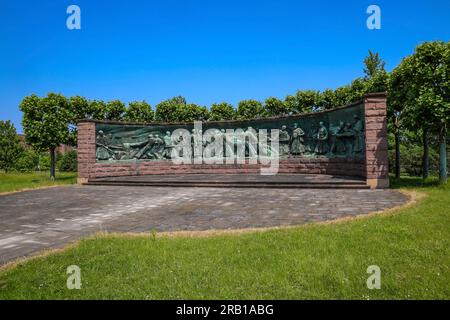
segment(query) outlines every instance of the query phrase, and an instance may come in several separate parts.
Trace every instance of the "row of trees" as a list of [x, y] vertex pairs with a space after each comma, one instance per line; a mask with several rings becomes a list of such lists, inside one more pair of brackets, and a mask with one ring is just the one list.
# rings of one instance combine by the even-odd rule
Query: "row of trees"
[[51, 93], [41, 98], [35, 95], [25, 97], [19, 106], [23, 114], [23, 126], [28, 143], [41, 150], [49, 150], [52, 157], [52, 166], [51, 175], [54, 176], [54, 150], [60, 143], [76, 144], [76, 120], [85, 118], [101, 120], [120, 120], [140, 122], [151, 122], [155, 121], [172, 122], [243, 119], [250, 119], [327, 110], [360, 100], [366, 93], [388, 91], [388, 112], [389, 128], [395, 137], [396, 152], [395, 161], [396, 175], [400, 176], [400, 143], [404, 134], [411, 131], [422, 134], [422, 140], [425, 147], [423, 157], [423, 173], [425, 178], [428, 174], [428, 143], [437, 136], [440, 143], [440, 175], [442, 183], [446, 181], [446, 148], [447, 126], [449, 118], [449, 76], [450, 54], [449, 43], [437, 41], [425, 43], [417, 47], [414, 54], [406, 58], [390, 73], [385, 71], [385, 64], [377, 53], [370, 52], [364, 61], [364, 76], [354, 80], [348, 85], [340, 87], [335, 90], [328, 89], [321, 92], [312, 90], [300, 90], [282, 100], [275, 97], [268, 97], [263, 103], [256, 100], [244, 100], [239, 102], [236, 108], [225, 102], [212, 104], [209, 108], [192, 103], [188, 103], [184, 97], [179, 96], [163, 101], [156, 105], [155, 110], [146, 102], [130, 102], [127, 106], [119, 100], [106, 102], [99, 100], [91, 100], [78, 96], [66, 98], [60, 94]]
[[406, 57], [387, 77], [389, 98], [388, 103], [388, 114], [395, 138], [395, 171], [396, 177], [400, 178], [400, 144], [403, 136], [408, 132], [412, 132], [422, 137], [423, 150], [422, 171], [424, 179], [429, 175], [429, 142], [437, 138], [439, 147], [439, 176], [441, 183], [447, 183], [447, 159], [446, 146], [448, 138], [447, 128], [450, 118], [450, 42], [435, 41], [425, 43], [417, 47], [413, 55]]
[[[100, 100], [89, 100], [80, 96], [67, 98], [60, 94], [50, 93], [46, 96], [41, 98], [34, 94], [24, 98], [19, 106], [24, 115], [22, 123], [28, 144], [39, 150], [49, 150], [51, 159], [50, 174], [53, 179], [55, 175], [56, 156], [55, 151], [60, 144], [76, 145], [76, 124], [78, 119], [112, 120], [121, 121], [144, 122], [149, 123], [154, 121], [165, 122], [188, 122], [196, 120], [209, 121], [262, 118], [267, 117], [312, 112], [322, 110], [326, 110], [361, 99], [365, 93], [374, 91], [374, 81], [370, 78], [362, 78], [354, 81], [349, 85], [333, 90], [328, 89], [322, 92], [310, 90], [299, 91], [294, 95], [289, 95], [283, 100], [273, 97], [266, 99], [264, 103], [256, 100], [244, 100], [239, 102], [236, 108], [225, 102], [212, 104], [210, 108], [192, 103], [188, 103], [184, 97], [179, 96], [163, 101], [156, 105], [155, 110], [145, 101], [136, 101], [130, 102], [127, 107], [121, 100], [114, 100], [107, 102]], [[381, 87], [376, 90], [386, 89]]]
[[[39, 151], [29, 146], [25, 146], [17, 133], [13, 124], [9, 121], [0, 121], [0, 169], [7, 173], [11, 171], [28, 172], [38, 170], [50, 170], [50, 158], [47, 150], [43, 151]], [[60, 171], [69, 172], [73, 172], [77, 171], [77, 152], [73, 150], [62, 154], [57, 154], [57, 166]]]

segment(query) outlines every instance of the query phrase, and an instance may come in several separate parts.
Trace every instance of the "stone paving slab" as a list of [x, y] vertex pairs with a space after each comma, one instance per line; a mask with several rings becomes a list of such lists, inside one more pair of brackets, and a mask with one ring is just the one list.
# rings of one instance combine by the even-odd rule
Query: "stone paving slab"
[[0, 196], [0, 264], [35, 253], [43, 249], [60, 247], [77, 239], [100, 231], [117, 232], [135, 232], [166, 231], [250, 228], [296, 225], [364, 214], [400, 205], [409, 200], [402, 193], [392, 190], [298, 189], [262, 189], [200, 188], [134, 187], [104, 186], [63, 186], [62, 187], [27, 191], [8, 195]]

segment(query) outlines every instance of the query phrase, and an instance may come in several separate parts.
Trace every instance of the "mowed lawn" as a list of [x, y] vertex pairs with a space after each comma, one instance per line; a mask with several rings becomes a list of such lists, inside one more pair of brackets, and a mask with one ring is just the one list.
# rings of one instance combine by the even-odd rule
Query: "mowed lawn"
[[26, 189], [30, 189], [57, 185], [70, 184], [76, 183], [76, 179], [77, 173], [56, 172], [56, 178], [53, 182], [50, 178], [49, 172], [42, 171], [44, 172], [20, 173], [12, 172], [7, 174], [3, 173], [0, 173], [0, 193], [18, 191]]
[[[142, 237], [103, 235], [84, 240], [62, 252], [24, 262], [0, 272], [0, 299], [105, 299], [109, 298], [140, 299], [420, 299], [450, 299], [450, 187], [436, 187], [432, 181], [422, 186], [419, 179], [405, 179], [395, 185], [424, 193], [428, 196], [413, 206], [384, 214], [330, 224], [314, 224], [292, 228], [260, 232], [200, 237], [161, 237], [151, 233]], [[66, 270], [69, 265], [78, 265], [81, 269], [81, 290], [69, 290], [66, 286], [67, 277]], [[371, 264], [381, 267], [381, 290], [369, 290], [366, 285], [367, 269]]]

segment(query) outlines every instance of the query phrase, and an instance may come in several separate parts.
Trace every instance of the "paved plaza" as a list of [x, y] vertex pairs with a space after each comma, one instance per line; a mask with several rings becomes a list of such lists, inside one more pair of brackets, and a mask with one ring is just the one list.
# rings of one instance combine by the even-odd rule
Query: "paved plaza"
[[115, 186], [75, 186], [68, 186], [28, 191], [0, 196], [0, 264], [35, 253], [44, 249], [61, 247], [73, 241], [100, 231], [117, 232], [135, 232], [195, 230], [253, 228], [303, 224], [365, 214], [400, 205], [407, 201], [407, 196], [393, 190], [302, 189], [238, 188], [188, 188]]

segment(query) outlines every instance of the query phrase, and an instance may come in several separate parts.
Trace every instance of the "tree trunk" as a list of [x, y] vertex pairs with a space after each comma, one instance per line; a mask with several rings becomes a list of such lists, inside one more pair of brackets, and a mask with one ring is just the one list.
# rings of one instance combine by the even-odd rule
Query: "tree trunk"
[[400, 134], [398, 128], [395, 132], [395, 177], [396, 179], [400, 179]]
[[54, 149], [50, 149], [50, 159], [51, 157], [50, 166], [50, 176], [51, 180], [53, 180], [55, 179], [55, 175], [56, 159], [55, 149], [53, 148]]
[[423, 131], [423, 157], [422, 168], [423, 172], [422, 173], [423, 179], [424, 179], [428, 178], [429, 174], [429, 153], [428, 134], [428, 129], [424, 128]]
[[446, 143], [446, 128], [445, 124], [443, 124], [440, 131], [439, 138], [439, 181], [442, 185], [447, 183], [447, 164]]

